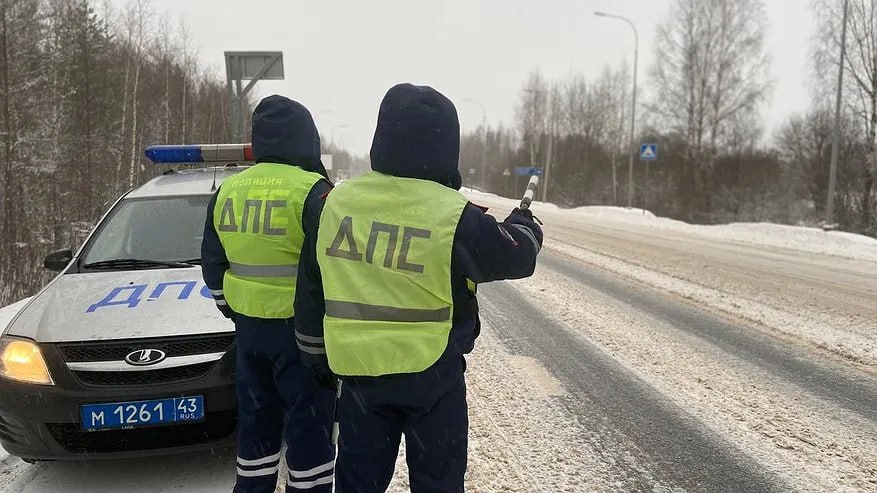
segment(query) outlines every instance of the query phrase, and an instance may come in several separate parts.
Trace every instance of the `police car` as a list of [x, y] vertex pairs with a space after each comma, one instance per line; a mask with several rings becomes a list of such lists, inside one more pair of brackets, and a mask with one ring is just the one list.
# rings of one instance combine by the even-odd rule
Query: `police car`
[[236, 418], [234, 386], [235, 341], [233, 324], [221, 315], [201, 277], [199, 255], [208, 202], [222, 180], [245, 168], [234, 163], [252, 161], [251, 146], [242, 145], [157, 146], [147, 149], [146, 154], [155, 163], [225, 163], [221, 166], [168, 172], [121, 196], [102, 218], [79, 251], [64, 250], [51, 253], [45, 259], [45, 268], [61, 272], [8, 324], [0, 339], [0, 443], [7, 451], [26, 460], [130, 457], [234, 445]]

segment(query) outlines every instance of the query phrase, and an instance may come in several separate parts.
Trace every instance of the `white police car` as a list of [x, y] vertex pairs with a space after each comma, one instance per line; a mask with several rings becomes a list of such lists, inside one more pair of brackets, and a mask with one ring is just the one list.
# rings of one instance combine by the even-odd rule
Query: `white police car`
[[45, 267], [61, 272], [14, 317], [0, 338], [0, 443], [9, 453], [27, 459], [70, 459], [137, 456], [234, 445], [236, 418], [234, 386], [234, 325], [220, 315], [201, 277], [199, 256], [207, 205], [220, 181], [243, 169], [232, 163], [251, 161], [251, 147], [242, 145], [154, 146], [145, 153], [155, 162], [226, 162], [226, 166], [168, 172], [123, 195], [104, 216], [76, 255], [70, 250], [55, 251], [45, 258]]

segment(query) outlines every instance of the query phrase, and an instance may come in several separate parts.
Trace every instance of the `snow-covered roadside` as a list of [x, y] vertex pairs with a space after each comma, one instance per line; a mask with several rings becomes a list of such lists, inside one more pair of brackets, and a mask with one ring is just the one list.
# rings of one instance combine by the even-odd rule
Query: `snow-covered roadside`
[[654, 317], [623, 297], [614, 298], [569, 277], [563, 271], [542, 268], [530, 281], [515, 285], [535, 306], [552, 306], [549, 316], [601, 349], [714, 431], [800, 491], [864, 491], [877, 485], [872, 465], [877, 459], [877, 450], [872, 446], [874, 429], [869, 421], [799, 387], [762, 371], [757, 363], [729, 354], [718, 347], [682, 331], [666, 320]]
[[828, 315], [812, 314], [804, 307], [799, 309], [781, 308], [770, 305], [768, 301], [729, 293], [627, 261], [561, 242], [553, 242], [547, 248], [587, 264], [594, 265], [623, 277], [637, 281], [722, 312], [760, 324], [770, 330], [810, 344], [836, 354], [846, 359], [877, 368], [877, 342], [873, 335], [851, 330]]
[[[721, 225], [695, 225], [676, 220], [656, 216], [648, 211], [618, 207], [592, 206], [569, 209], [562, 209], [553, 204], [534, 202], [531, 208], [537, 214], [557, 215], [561, 217], [580, 218], [626, 225], [649, 230], [680, 233], [715, 240], [781, 248], [814, 254], [821, 254], [853, 259], [877, 262], [877, 239], [850, 233], [835, 231], [824, 231], [818, 228], [764, 223], [736, 223]], [[466, 193], [476, 203], [499, 204], [509, 209], [518, 206], [518, 201], [476, 191]]]

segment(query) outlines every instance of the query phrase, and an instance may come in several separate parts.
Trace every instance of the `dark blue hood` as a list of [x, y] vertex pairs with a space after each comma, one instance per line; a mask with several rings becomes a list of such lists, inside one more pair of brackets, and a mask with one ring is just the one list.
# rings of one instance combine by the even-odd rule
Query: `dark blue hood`
[[320, 137], [310, 112], [300, 103], [279, 95], [273, 95], [263, 99], [255, 109], [252, 119], [252, 143], [255, 162], [275, 162], [299, 166], [303, 169], [328, 176], [321, 162], [321, 152]]
[[399, 84], [389, 90], [381, 103], [377, 125], [370, 153], [372, 170], [396, 176], [430, 180], [458, 190], [463, 183], [458, 168], [460, 144], [460, 129], [456, 108], [449, 99], [431, 87]]

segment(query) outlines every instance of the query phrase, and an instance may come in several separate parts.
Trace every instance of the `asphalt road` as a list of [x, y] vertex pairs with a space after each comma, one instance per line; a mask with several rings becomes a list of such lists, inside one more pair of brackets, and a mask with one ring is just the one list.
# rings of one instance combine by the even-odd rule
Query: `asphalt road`
[[653, 478], [689, 491], [735, 492], [784, 491], [782, 482], [765, 471], [741, 450], [717, 437], [686, 412], [585, 339], [576, 336], [557, 322], [545, 317], [543, 307], [536, 306], [509, 285], [501, 284], [487, 288], [482, 305], [484, 320], [499, 336], [511, 353], [535, 358], [563, 383], [567, 393], [563, 399], [568, 412], [574, 414], [583, 432], [599, 433], [598, 441], [606, 447], [607, 456], [637, 456], [637, 462], [649, 472], [636, 478], [636, 470], [628, 471], [637, 490], [651, 491]]

